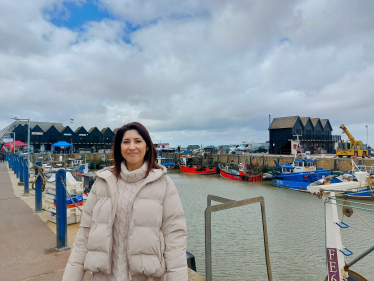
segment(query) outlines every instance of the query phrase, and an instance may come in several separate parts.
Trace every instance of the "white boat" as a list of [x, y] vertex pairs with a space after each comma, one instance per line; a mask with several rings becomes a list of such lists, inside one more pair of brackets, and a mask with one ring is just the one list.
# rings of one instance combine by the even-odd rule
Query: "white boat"
[[[345, 256], [350, 256], [354, 254], [347, 248], [343, 246], [341, 231], [349, 227], [349, 225], [341, 221], [339, 218], [337, 205], [342, 206], [341, 201], [346, 202], [346, 199], [337, 198], [336, 193], [354, 192], [358, 194], [368, 188], [373, 186], [370, 176], [367, 172], [357, 172], [353, 174], [358, 181], [348, 181], [327, 185], [310, 185], [307, 187], [308, 191], [323, 199], [325, 203], [325, 220], [326, 242], [325, 240], [326, 249], [327, 276], [325, 280], [332, 281], [352, 280], [361, 281], [367, 281], [367, 279], [361, 275], [351, 270], [349, 267], [369, 253], [374, 250], [373, 247], [364, 253], [360, 255], [354, 260], [347, 263], [345, 261]], [[355, 207], [347, 204], [348, 208], [353, 208]]]
[[161, 157], [157, 157], [157, 163], [164, 166], [168, 169], [174, 169], [175, 165], [174, 160], [171, 158]]

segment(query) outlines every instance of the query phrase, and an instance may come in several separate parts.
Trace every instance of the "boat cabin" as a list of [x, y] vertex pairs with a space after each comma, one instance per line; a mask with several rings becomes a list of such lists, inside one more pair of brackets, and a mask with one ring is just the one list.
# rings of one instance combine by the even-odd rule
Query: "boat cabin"
[[251, 172], [251, 171], [247, 165], [243, 163], [237, 164], [238, 163], [229, 162], [231, 163], [227, 163], [224, 169], [225, 172], [237, 175], [245, 175]]
[[193, 158], [189, 155], [182, 155], [180, 158], [179, 164], [182, 166], [188, 167], [192, 167], [197, 165], [199, 161], [198, 162], [198, 158]]
[[162, 157], [157, 157], [157, 163], [164, 166], [165, 167], [169, 169], [171, 169], [175, 167], [174, 159], [170, 158]]
[[311, 171], [315, 171], [316, 169], [316, 165], [317, 159], [303, 159], [301, 160], [294, 160], [293, 164], [294, 168], [294, 172], [300, 172]]

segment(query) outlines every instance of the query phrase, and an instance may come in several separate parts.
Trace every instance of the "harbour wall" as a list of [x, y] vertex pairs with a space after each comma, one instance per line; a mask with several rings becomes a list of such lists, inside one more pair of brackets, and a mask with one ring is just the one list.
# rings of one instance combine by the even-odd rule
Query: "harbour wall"
[[[279, 162], [280, 165], [284, 165], [287, 163], [292, 163], [294, 156], [292, 155], [280, 155], [258, 154], [243, 154], [239, 155], [219, 154], [214, 154], [210, 156], [213, 158], [213, 164], [225, 165], [230, 162], [239, 163], [243, 163], [248, 162], [257, 163], [259, 167], [264, 167], [264, 169], [271, 169], [275, 166], [275, 162]], [[332, 158], [331, 156], [325, 157], [318, 155], [317, 168], [338, 170], [339, 171], [347, 171], [352, 169], [352, 160], [358, 165], [362, 165], [369, 166], [374, 165], [374, 158], [357, 159], [345, 158]], [[87, 163], [91, 163], [91, 168], [95, 169], [95, 168], [99, 169], [101, 165], [111, 165], [111, 154], [93, 153], [87, 154], [69, 154], [61, 155], [64, 162], [66, 162], [68, 158], [77, 158], [82, 157]], [[177, 164], [181, 155], [186, 155], [183, 153], [162, 153], [161, 157], [171, 158]], [[48, 155], [32, 155], [32, 162], [40, 161], [46, 162], [50, 159]], [[52, 155], [55, 161], [59, 160], [60, 155]]]

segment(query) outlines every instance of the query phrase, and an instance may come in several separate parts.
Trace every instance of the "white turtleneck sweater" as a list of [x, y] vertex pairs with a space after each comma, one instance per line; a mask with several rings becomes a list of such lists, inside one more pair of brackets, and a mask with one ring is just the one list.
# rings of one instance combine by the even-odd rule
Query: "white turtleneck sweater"
[[[115, 217], [113, 225], [113, 235], [112, 258], [112, 274], [106, 274], [102, 272], [94, 273], [93, 276], [93, 281], [130, 281], [129, 278], [127, 262], [127, 232], [129, 220], [129, 214], [132, 207], [130, 203], [134, 201], [136, 192], [139, 186], [143, 183], [148, 166], [146, 162], [138, 169], [130, 172], [124, 163], [121, 164], [121, 176], [117, 183], [118, 187], [117, 189], [118, 203]], [[136, 275], [132, 277], [132, 281], [161, 281], [161, 278], [148, 277], [144, 275]]]

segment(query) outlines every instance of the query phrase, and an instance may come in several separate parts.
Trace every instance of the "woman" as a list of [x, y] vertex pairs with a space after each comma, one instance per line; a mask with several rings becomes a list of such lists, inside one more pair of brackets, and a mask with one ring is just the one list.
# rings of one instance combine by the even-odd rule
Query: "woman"
[[93, 281], [163, 281], [166, 273], [168, 281], [187, 281], [186, 241], [187, 235], [185, 219], [181, 202], [176, 188], [172, 181], [166, 174], [166, 168], [156, 164], [157, 152], [145, 127], [139, 123], [135, 122], [125, 125], [118, 130], [114, 139], [113, 148], [114, 167], [98, 171], [96, 181], [92, 188], [84, 207], [79, 231], [63, 277], [63, 281], [82, 281], [86, 270], [93, 272]]

